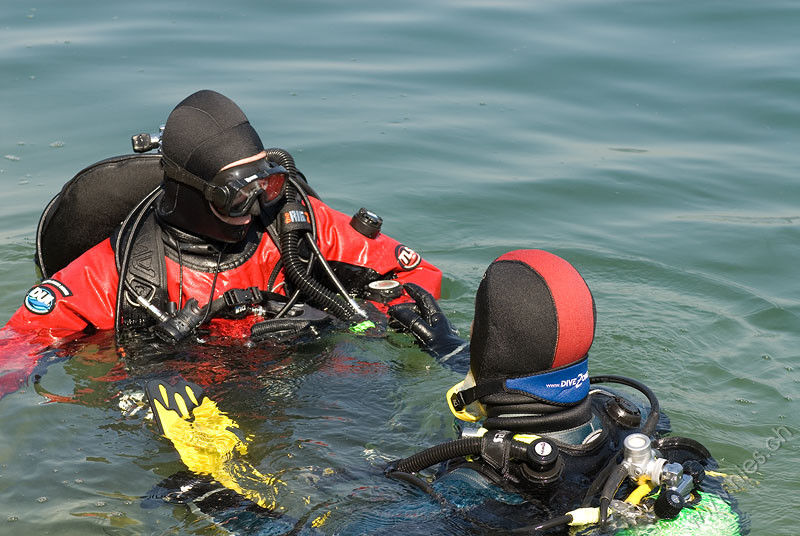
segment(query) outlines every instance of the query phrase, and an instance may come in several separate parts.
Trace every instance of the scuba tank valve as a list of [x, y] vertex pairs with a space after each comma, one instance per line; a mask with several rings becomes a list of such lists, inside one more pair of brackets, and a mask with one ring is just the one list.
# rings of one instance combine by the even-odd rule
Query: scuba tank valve
[[142, 153], [150, 151], [154, 149], [160, 149], [161, 141], [165, 127], [165, 125], [161, 125], [158, 133], [142, 133], [132, 136], [131, 140], [133, 151], [137, 153]]
[[664, 458], [658, 457], [658, 452], [651, 447], [651, 441], [649, 437], [640, 433], [635, 433], [627, 436], [624, 441], [624, 457], [623, 466], [627, 469], [628, 475], [632, 480], [637, 481], [643, 477], [651, 481], [655, 486], [664, 485], [671, 487], [677, 487], [681, 482], [683, 476], [683, 467], [676, 463], [670, 463]]
[[669, 463], [667, 459], [658, 457], [659, 452], [652, 448], [650, 438], [644, 434], [634, 433], [626, 437], [624, 441], [624, 459], [622, 464], [631, 479], [638, 482], [649, 480], [655, 486], [662, 486], [659, 496], [652, 508], [657, 518], [670, 519], [677, 517], [694, 489], [699, 485], [705, 475], [702, 465], [697, 462], [690, 461], [683, 465], [676, 463]]

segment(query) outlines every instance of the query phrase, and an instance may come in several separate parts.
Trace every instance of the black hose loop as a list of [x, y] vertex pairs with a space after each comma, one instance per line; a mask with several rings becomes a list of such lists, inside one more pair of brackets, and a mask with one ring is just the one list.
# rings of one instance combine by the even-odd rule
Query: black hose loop
[[599, 517], [599, 523], [602, 529], [605, 525], [608, 518], [608, 508], [619, 487], [628, 474], [625, 466], [620, 463], [614, 469], [606, 481], [602, 490], [599, 507], [600, 508]]
[[123, 325], [122, 310], [125, 293], [130, 286], [127, 280], [127, 273], [136, 236], [150, 209], [163, 194], [160, 186], [150, 192], [126, 217], [122, 223], [117, 235], [117, 245], [115, 249], [115, 262], [119, 276], [119, 283], [115, 303], [114, 323], [115, 329], [115, 339], [119, 337]]
[[435, 490], [430, 484], [414, 474], [394, 470], [386, 473], [386, 477], [395, 480], [406, 482], [420, 489], [426, 493], [433, 495], [435, 494]]
[[547, 530], [567, 525], [573, 521], [573, 516], [569, 514], [566, 514], [561, 516], [549, 519], [550, 520], [543, 521], [537, 524], [532, 527], [533, 533], [534, 534]]
[[300, 332], [311, 324], [310, 320], [283, 318], [268, 320], [254, 324], [251, 328], [251, 337], [257, 338], [274, 333], [284, 331], [290, 331], [294, 333]]
[[528, 444], [520, 441], [515, 440], [511, 440], [509, 444], [510, 445], [509, 456], [511, 459], [520, 460], [528, 460]]
[[354, 317], [355, 313], [348, 304], [342, 303], [341, 298], [310, 277], [305, 272], [305, 267], [300, 260], [299, 250], [300, 234], [305, 231], [289, 231], [282, 233], [280, 239], [286, 277], [290, 282], [300, 289], [307, 295], [309, 303], [329, 312], [341, 320], [348, 321]]
[[660, 404], [654, 392], [647, 386], [641, 382], [628, 377], [613, 375], [599, 375], [589, 377], [590, 384], [603, 383], [616, 383], [629, 386], [641, 392], [647, 398], [650, 405], [650, 412], [645, 422], [641, 428], [640, 432], [650, 437], [655, 431], [660, 415]]
[[441, 444], [427, 449], [399, 461], [395, 463], [395, 470], [408, 473], [415, 473], [426, 468], [451, 459], [469, 455], [476, 455], [481, 453], [482, 437], [471, 437], [456, 440]]
[[[329, 312], [341, 320], [348, 321], [354, 318], [357, 314], [353, 307], [336, 294], [311, 278], [306, 268], [300, 260], [299, 247], [301, 236], [305, 231], [286, 231], [281, 234], [279, 241], [286, 278], [294, 285], [307, 295], [309, 303]], [[278, 148], [270, 148], [265, 150], [267, 160], [277, 162], [289, 171], [290, 177], [286, 192], [286, 203], [297, 203], [298, 197], [302, 197], [303, 201], [309, 209], [312, 227], [312, 241], [316, 233], [316, 224], [308, 197], [301, 189], [298, 179], [301, 175], [298, 171], [294, 159], [288, 151]]]
[[277, 148], [269, 148], [265, 150], [267, 160], [270, 161], [275, 162], [283, 166], [289, 172], [291, 177], [296, 179], [298, 174], [295, 162], [293, 158], [289, 152], [283, 149]]

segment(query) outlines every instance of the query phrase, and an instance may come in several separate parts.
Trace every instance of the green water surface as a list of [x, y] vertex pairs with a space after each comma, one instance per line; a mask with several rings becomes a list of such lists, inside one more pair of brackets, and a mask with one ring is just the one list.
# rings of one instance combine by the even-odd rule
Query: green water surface
[[[115, 2], [20, 0], [0, 9], [0, 320], [7, 321], [37, 277], [32, 260], [36, 224], [42, 209], [66, 180], [91, 162], [130, 151], [130, 135], [157, 129], [177, 102], [198, 89], [211, 88], [228, 95], [243, 108], [267, 145], [287, 148], [323, 199], [346, 214], [365, 206], [383, 216], [385, 233], [411, 246], [445, 272], [442, 306], [463, 333], [468, 333], [475, 289], [487, 264], [512, 248], [542, 248], [562, 256], [577, 266], [595, 295], [599, 322], [589, 364], [591, 373], [622, 373], [647, 382], [658, 394], [676, 432], [702, 441], [733, 477], [731, 490], [756, 535], [796, 535], [794, 507], [800, 500], [797, 466], [800, 432], [799, 303], [800, 171], [800, 3], [785, 0], [680, 2], [568, 0], [360, 1]], [[296, 515], [321, 515], [326, 500], [335, 500], [340, 512], [365, 511], [382, 501], [402, 501], [409, 489], [387, 485], [380, 472], [385, 461], [454, 437], [442, 394], [460, 379], [399, 334], [380, 337], [341, 334], [300, 348], [246, 352], [214, 348], [206, 356], [177, 355], [170, 367], [195, 367], [217, 379], [214, 395], [253, 438], [249, 459], [264, 472], [282, 469], [292, 490], [283, 503]], [[139, 391], [107, 334], [99, 334], [61, 354], [40, 381], [0, 400], [0, 534], [216, 534], [221, 529], [182, 506], [142, 509], [141, 496], [182, 466], [176, 454], [141, 411], [123, 412]], [[337, 532], [335, 515], [322, 533]]]

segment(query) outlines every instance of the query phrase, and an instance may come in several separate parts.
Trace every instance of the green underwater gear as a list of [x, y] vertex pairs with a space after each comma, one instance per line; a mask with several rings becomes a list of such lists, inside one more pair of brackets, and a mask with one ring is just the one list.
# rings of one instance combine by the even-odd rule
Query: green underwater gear
[[722, 498], [710, 493], [698, 492], [699, 501], [690, 507], [683, 508], [678, 516], [671, 520], [660, 520], [654, 524], [632, 526], [616, 532], [614, 536], [675, 536], [691, 534], [693, 536], [738, 536], [740, 532], [740, 516]]

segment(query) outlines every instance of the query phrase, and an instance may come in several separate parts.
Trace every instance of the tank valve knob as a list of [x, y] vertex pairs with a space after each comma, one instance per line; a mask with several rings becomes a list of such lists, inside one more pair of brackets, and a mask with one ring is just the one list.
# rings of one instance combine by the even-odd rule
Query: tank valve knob
[[377, 214], [362, 207], [358, 211], [352, 218], [349, 224], [360, 233], [369, 238], [375, 238], [380, 232], [383, 220]]
[[691, 460], [684, 462], [683, 467], [684, 474], [691, 476], [695, 488], [701, 484], [705, 477], [705, 470], [703, 466], [700, 462], [694, 460]]
[[134, 135], [131, 139], [133, 151], [137, 153], [143, 153], [155, 149], [159, 149], [160, 147], [165, 125], [161, 125], [158, 133], [142, 133]]
[[653, 507], [653, 511], [658, 518], [663, 519], [673, 519], [678, 516], [684, 506], [684, 498], [678, 491], [671, 489], [666, 489], [660, 494]]

